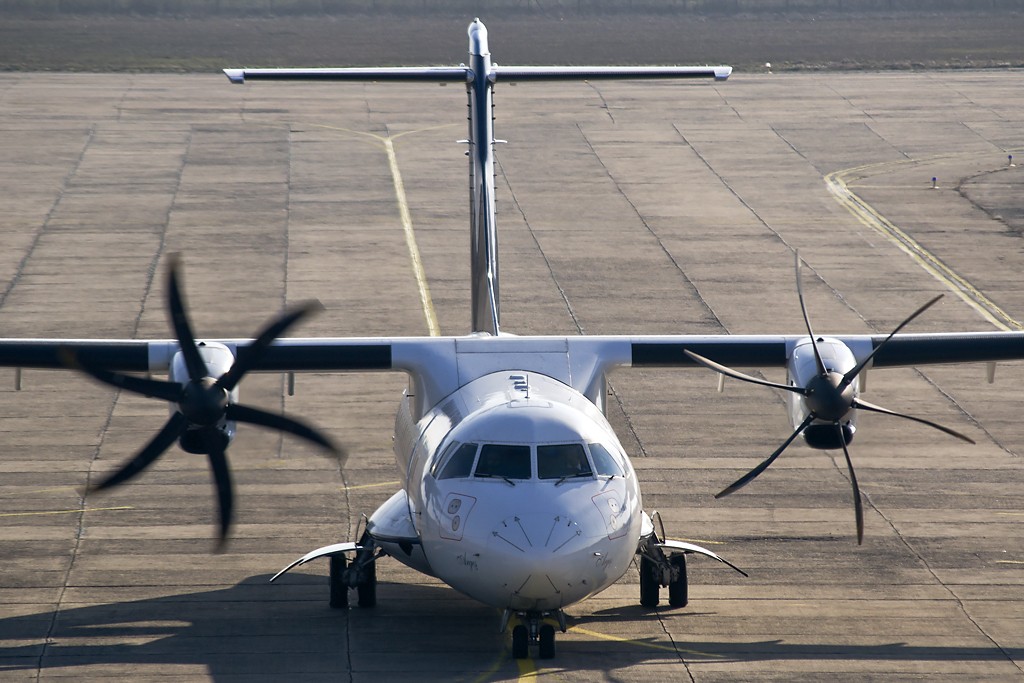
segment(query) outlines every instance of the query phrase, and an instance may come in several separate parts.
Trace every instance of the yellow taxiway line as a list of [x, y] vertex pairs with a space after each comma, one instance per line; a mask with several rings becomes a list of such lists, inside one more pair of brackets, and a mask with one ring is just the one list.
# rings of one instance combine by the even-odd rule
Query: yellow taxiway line
[[44, 511], [25, 512], [13, 513], [0, 513], [0, 517], [19, 517], [26, 516], [47, 515], [68, 514], [90, 512], [127, 510], [135, 509], [131, 506], [120, 506], [116, 507], [94, 508], [82, 508], [66, 510]]
[[826, 186], [837, 202], [849, 211], [861, 224], [878, 232], [908, 255], [926, 271], [995, 326], [1005, 331], [1024, 330], [1023, 325], [998, 306], [965, 278], [957, 273], [943, 261], [882, 215], [848, 187], [848, 181], [855, 176], [859, 179], [869, 177], [872, 173], [890, 169], [902, 165], [926, 163], [963, 156], [978, 156], [978, 154], [963, 155], [943, 155], [922, 159], [914, 159], [865, 165], [833, 172], [824, 177]]
[[421, 302], [430, 336], [440, 336], [440, 327], [430, 293], [424, 266], [416, 239], [403, 180], [398, 165], [393, 140], [409, 135], [439, 128], [443, 128], [453, 124], [448, 124], [403, 132], [396, 135], [382, 135], [340, 127], [321, 124], [311, 124], [315, 127], [343, 132], [367, 138], [383, 146], [388, 162], [404, 235], [418, 289]]

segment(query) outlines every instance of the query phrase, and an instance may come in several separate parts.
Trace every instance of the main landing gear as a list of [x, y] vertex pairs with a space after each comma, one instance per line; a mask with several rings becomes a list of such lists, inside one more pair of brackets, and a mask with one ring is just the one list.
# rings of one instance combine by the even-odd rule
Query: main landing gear
[[671, 607], [685, 607], [688, 602], [688, 583], [686, 569], [686, 559], [684, 554], [674, 554], [667, 557], [660, 548], [656, 548], [658, 559], [652, 559], [644, 555], [640, 557], [640, 602], [643, 607], [650, 608], [656, 607], [660, 601], [660, 589], [666, 585], [669, 589], [669, 603]]
[[[748, 575], [733, 564], [707, 549], [692, 543], [667, 539], [660, 515], [656, 511], [649, 517], [644, 513], [643, 535], [637, 550], [639, 558], [640, 588], [640, 604], [647, 608], [654, 608], [659, 604], [661, 587], [669, 587], [669, 604], [673, 607], [682, 607], [688, 604], [688, 590], [686, 560], [686, 554], [696, 554], [708, 557], [728, 566], [745, 577]], [[657, 520], [660, 530], [660, 537], [653, 521]]]
[[688, 602], [688, 585], [685, 553], [674, 553], [667, 555], [664, 550], [666, 546], [664, 526], [659, 513], [654, 511], [652, 522], [657, 519], [661, 534], [651, 525], [651, 532], [641, 543], [638, 549], [640, 582], [640, 604], [647, 609], [657, 607], [660, 601], [660, 589], [667, 586], [669, 590], [669, 603], [671, 607], [685, 607]]
[[[560, 631], [564, 633], [567, 629], [565, 616], [561, 609], [553, 612], [515, 612], [518, 622], [512, 629], [512, 654], [514, 659], [526, 659], [530, 656], [529, 651], [532, 644], [537, 647], [539, 659], [552, 659], [555, 654], [555, 627], [545, 619], [552, 617], [557, 619]], [[502, 618], [501, 632], [504, 632], [513, 613], [511, 610], [506, 609]]]
[[356, 588], [359, 607], [374, 607], [376, 603], [376, 588], [377, 584], [376, 561], [381, 554], [376, 544], [370, 535], [364, 532], [359, 543], [360, 548], [350, 564], [344, 554], [330, 555], [330, 608], [347, 608], [349, 604], [349, 589]]

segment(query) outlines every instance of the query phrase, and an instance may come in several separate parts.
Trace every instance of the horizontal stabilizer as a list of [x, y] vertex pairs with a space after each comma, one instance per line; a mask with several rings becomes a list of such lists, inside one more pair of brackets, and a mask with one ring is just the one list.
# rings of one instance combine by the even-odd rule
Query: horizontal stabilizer
[[713, 78], [723, 82], [731, 75], [732, 67], [726, 66], [580, 66], [576, 67], [554, 66], [495, 66], [491, 70], [498, 81], [515, 81], [519, 82], [534, 81], [616, 80]]
[[472, 76], [471, 72], [464, 67], [402, 67], [380, 68], [376, 67], [362, 68], [313, 68], [307, 69], [297, 68], [263, 69], [228, 68], [223, 71], [232, 83], [242, 84], [247, 80], [286, 80], [370, 82], [376, 81], [421, 82], [457, 82], [466, 83]]
[[[232, 83], [242, 84], [247, 80], [288, 80], [369, 82], [376, 81], [465, 83], [472, 80], [473, 72], [465, 66], [453, 67], [420, 67], [362, 68], [356, 67], [334, 68], [296, 68], [262, 69], [228, 68], [223, 71]], [[533, 81], [553, 81], [710, 78], [722, 81], [731, 75], [732, 68], [727, 66], [502, 66], [493, 65], [490, 72], [496, 81], [522, 82]]]

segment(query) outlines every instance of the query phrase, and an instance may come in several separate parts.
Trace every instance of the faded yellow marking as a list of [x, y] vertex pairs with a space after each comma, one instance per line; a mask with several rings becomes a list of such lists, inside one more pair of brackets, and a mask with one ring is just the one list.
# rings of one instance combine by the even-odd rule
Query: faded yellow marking
[[422, 306], [430, 336], [440, 336], [440, 327], [430, 293], [421, 255], [416, 240], [403, 181], [397, 162], [393, 141], [404, 136], [452, 126], [457, 124], [445, 124], [407, 131], [393, 136], [384, 136], [364, 131], [360, 131], [338, 126], [310, 123], [288, 124], [301, 125], [346, 133], [367, 139], [373, 143], [382, 146], [387, 157], [405, 240], [412, 264]]
[[594, 631], [577, 626], [573, 626], [568, 629], [571, 632], [575, 632], [595, 638], [616, 642], [640, 646], [649, 649], [668, 652], [687, 654], [701, 657], [722, 659], [724, 655], [719, 655], [693, 650], [689, 650], [656, 643], [650, 643], [638, 640], [624, 638]]
[[394, 135], [383, 136], [363, 131], [358, 131], [347, 128], [316, 124], [310, 124], [316, 127], [345, 132], [369, 138], [382, 145], [387, 156], [405, 239], [412, 264], [427, 325], [430, 336], [440, 336], [440, 327], [430, 293], [421, 255], [416, 240], [407, 198], [394, 147], [394, 140], [412, 134], [449, 127], [456, 124], [445, 124], [407, 131]]
[[398, 166], [392, 138], [388, 137], [384, 141], [385, 148], [391, 173], [404, 234], [419, 291], [421, 303], [424, 311], [430, 336], [440, 336], [440, 328], [430, 294], [427, 280], [420, 252], [416, 241], [403, 182]]
[[694, 544], [703, 545], [725, 545], [727, 542], [709, 540], [701, 539], [678, 539], [680, 540]]
[[825, 176], [826, 186], [835, 199], [855, 217], [861, 224], [878, 232], [909, 256], [920, 266], [991, 323], [1004, 331], [1024, 330], [1024, 325], [1012, 317], [939, 258], [926, 249], [909, 235], [887, 219], [849, 188], [848, 181], [854, 175], [864, 178], [883, 170], [909, 164], [922, 164], [946, 159], [982, 156], [990, 153], [940, 155], [923, 159], [913, 159], [864, 165], [834, 172]]
[[0, 497], [7, 497], [24, 496], [45, 493], [50, 493], [64, 491], [78, 492], [78, 489], [72, 486], [62, 486], [26, 491], [15, 491], [3, 493], [0, 493]]
[[389, 482], [384, 482], [372, 484], [368, 484], [352, 486], [344, 486], [340, 488], [343, 490], [354, 490], [372, 488], [390, 486], [396, 486], [401, 484], [401, 481], [387, 481]]
[[538, 678], [540, 674], [533, 659], [529, 658], [516, 660], [518, 668], [518, 680], [525, 680]]
[[14, 513], [0, 513], [0, 517], [19, 517], [26, 516], [47, 515], [68, 514], [90, 512], [127, 510], [135, 509], [131, 506], [120, 506], [118, 507], [94, 508], [74, 509], [70, 510], [42, 511]]
[[494, 661], [490, 668], [488, 670], [481, 673], [473, 679], [472, 678], [473, 683], [483, 683], [492, 680], [494, 676], [498, 671], [506, 660], [506, 654], [503, 650]]

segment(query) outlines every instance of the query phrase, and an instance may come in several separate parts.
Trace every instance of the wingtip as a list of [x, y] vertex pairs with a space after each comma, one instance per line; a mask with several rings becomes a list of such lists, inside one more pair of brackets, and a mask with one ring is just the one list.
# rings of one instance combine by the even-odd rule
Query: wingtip
[[245, 80], [245, 74], [244, 69], [226, 68], [222, 70], [232, 84], [244, 84]]

